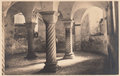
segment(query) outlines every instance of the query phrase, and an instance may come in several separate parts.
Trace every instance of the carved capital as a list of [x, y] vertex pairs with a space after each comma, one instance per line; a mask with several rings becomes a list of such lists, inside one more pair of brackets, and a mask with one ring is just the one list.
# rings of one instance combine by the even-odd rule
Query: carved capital
[[58, 19], [59, 13], [55, 11], [41, 11], [43, 12], [39, 12], [42, 16], [44, 20], [48, 23], [56, 23]]
[[65, 19], [61, 21], [65, 22], [64, 23], [65, 28], [72, 28], [74, 21], [70, 19]]
[[74, 24], [74, 26], [80, 26], [82, 24]]
[[28, 23], [25, 23], [27, 29], [28, 27], [28, 29], [32, 27], [33, 28], [35, 28], [35, 25], [38, 23], [33, 22], [35, 23], [31, 22], [26, 22]]

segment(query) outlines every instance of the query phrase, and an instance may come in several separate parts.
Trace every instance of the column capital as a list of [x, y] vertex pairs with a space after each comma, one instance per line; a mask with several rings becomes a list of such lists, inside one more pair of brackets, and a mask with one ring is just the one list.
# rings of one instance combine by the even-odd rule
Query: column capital
[[56, 11], [42, 11], [40, 12], [39, 12], [42, 16], [44, 20], [48, 23], [56, 23], [58, 19], [59, 13]]
[[81, 26], [81, 24], [74, 24], [74, 26]]
[[27, 25], [36, 25], [38, 23], [32, 22], [27, 22], [23, 24]]
[[25, 22], [27, 23], [24, 23], [28, 29], [30, 27], [36, 27], [34, 26], [38, 23], [32, 22]]
[[65, 28], [72, 28], [74, 21], [70, 19], [65, 19], [63, 20], [62, 20], [64, 24]]

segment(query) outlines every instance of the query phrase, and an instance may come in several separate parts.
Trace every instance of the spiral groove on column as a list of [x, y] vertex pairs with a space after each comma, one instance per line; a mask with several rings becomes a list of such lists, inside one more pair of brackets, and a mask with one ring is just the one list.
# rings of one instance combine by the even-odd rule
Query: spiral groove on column
[[70, 29], [68, 28], [66, 28], [66, 49], [67, 51], [65, 52], [69, 53], [70, 51]]
[[74, 58], [73, 50], [72, 37], [72, 30], [73, 22], [71, 21], [65, 21], [64, 26], [65, 24], [65, 28], [66, 38], [66, 50], [65, 54], [63, 58], [66, 59], [70, 59]]
[[4, 26], [3, 24], [1, 30], [2, 28], [2, 39], [0, 43], [1, 43], [2, 49], [1, 47], [2, 51], [1, 54], [2, 52], [2, 75], [6, 74], [5, 73], [5, 48], [4, 43], [5, 45], [4, 38], [4, 34], [5, 28], [4, 30]]
[[48, 60], [46, 60], [48, 64], [51, 63], [56, 63], [56, 43], [55, 30], [55, 25], [54, 24], [50, 24], [46, 26], [46, 38], [47, 36], [46, 41], [46, 46], [47, 44], [46, 49], [47, 47], [46, 54], [46, 59]]
[[73, 52], [73, 39], [72, 32], [72, 28], [70, 28], [70, 48], [72, 54]]
[[44, 23], [45, 21], [46, 27], [46, 60], [45, 65], [43, 71], [50, 72], [56, 72], [59, 68], [57, 64], [56, 55], [56, 38], [55, 23], [56, 23], [58, 19], [58, 14], [60, 14], [56, 11], [44, 11], [39, 13], [42, 14], [43, 18]]
[[66, 48], [67, 52], [66, 50], [67, 53], [72, 53], [72, 36], [71, 32], [72, 34], [71, 30], [72, 32], [71, 28], [67, 28], [66, 31], [67, 29], [66, 34]]

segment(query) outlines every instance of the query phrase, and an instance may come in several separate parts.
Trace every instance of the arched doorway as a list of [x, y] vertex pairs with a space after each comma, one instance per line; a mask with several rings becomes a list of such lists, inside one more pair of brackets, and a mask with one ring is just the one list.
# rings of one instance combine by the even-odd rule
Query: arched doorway
[[[101, 8], [96, 6], [92, 5], [90, 3], [82, 3], [84, 4], [90, 4], [90, 5], [86, 7], [82, 7], [85, 5], [81, 6], [78, 6], [80, 7], [78, 10], [78, 7], [76, 12], [75, 11], [73, 17], [76, 23], [76, 24], [80, 24], [80, 26], [75, 26], [76, 28], [75, 32], [76, 34], [75, 39], [76, 37], [76, 45], [75, 43], [76, 50], [80, 51], [81, 49], [81, 51], [84, 50], [90, 51], [91, 48], [92, 51], [99, 48], [100, 50], [96, 52], [100, 52], [106, 55], [107, 55], [107, 49], [106, 51], [107, 47], [106, 39], [107, 29], [107, 25], [105, 23], [104, 9]], [[98, 40], [96, 43], [95, 41], [95, 45], [97, 42], [99, 42], [97, 43], [102, 42], [101, 45], [105, 44], [103, 45], [105, 46], [101, 46], [105, 49], [101, 49], [100, 46], [97, 45], [96, 47], [93, 42], [93, 44], [90, 43], [92, 42], [89, 42], [89, 40], [93, 41], [95, 40], [93, 39]], [[102, 40], [103, 41], [99, 41], [100, 40], [98, 39]], [[90, 46], [94, 45], [93, 46], [93, 47]], [[95, 49], [92, 49], [93, 48]], [[102, 51], [103, 50], [105, 51]]]
[[81, 20], [81, 50], [85, 50], [91, 52], [89, 51], [94, 52], [98, 53], [96, 52], [102, 53], [106, 55], [108, 54], [107, 51], [106, 35], [107, 34], [106, 30], [107, 31], [106, 27], [107, 27], [104, 23], [105, 18], [103, 17], [103, 13], [104, 14], [102, 9], [97, 7], [90, 7], [92, 8], [88, 8], [83, 16], [83, 18]]

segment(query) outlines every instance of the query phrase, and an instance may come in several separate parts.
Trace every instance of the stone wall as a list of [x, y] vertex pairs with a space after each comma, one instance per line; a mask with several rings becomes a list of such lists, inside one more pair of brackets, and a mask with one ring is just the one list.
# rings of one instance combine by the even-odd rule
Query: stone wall
[[76, 39], [75, 48], [77, 51], [81, 51], [82, 49], [81, 50], [82, 42], [87, 41], [88, 41], [89, 37], [89, 17], [90, 16], [86, 15], [83, 21], [80, 26], [76, 26], [76, 30], [75, 28], [76, 32]]
[[89, 15], [86, 15], [82, 23], [81, 24], [81, 41], [87, 41], [89, 39], [90, 29], [89, 25], [90, 27], [89, 22]]
[[81, 47], [82, 51], [92, 52], [97, 53], [99, 53], [107, 55], [108, 54], [107, 49], [107, 40], [103, 38], [106, 38], [103, 36], [90, 36], [88, 41], [84, 41], [80, 42], [82, 43]]
[[[9, 15], [7, 18], [7, 22], [8, 22], [6, 26], [5, 24], [5, 48], [6, 54], [11, 54], [20, 53], [27, 52], [27, 48], [28, 50], [27, 45], [28, 45], [27, 42], [27, 33], [26, 28], [24, 24], [20, 25], [14, 25], [14, 18]], [[46, 27], [44, 23], [40, 21], [39, 20], [38, 33], [38, 37], [36, 38], [34, 38], [34, 51], [43, 52], [45, 52], [46, 48], [45, 49], [46, 45]], [[62, 22], [63, 21], [58, 21], [56, 24], [56, 37], [58, 41], [57, 44], [57, 52], [61, 52], [65, 51], [65, 31], [64, 26]]]

